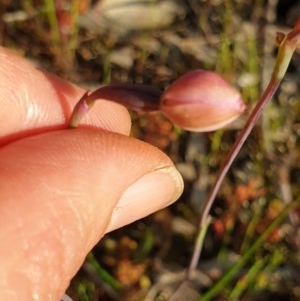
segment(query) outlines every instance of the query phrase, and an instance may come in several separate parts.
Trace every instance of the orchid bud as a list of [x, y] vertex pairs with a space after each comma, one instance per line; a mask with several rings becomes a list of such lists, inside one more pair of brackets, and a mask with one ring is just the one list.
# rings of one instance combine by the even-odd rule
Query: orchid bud
[[187, 130], [197, 132], [213, 131], [223, 127], [237, 118], [244, 112], [246, 107], [239, 92], [232, 86], [227, 83], [224, 79], [214, 72], [201, 70], [195, 70], [187, 73], [174, 82], [162, 95], [160, 99], [160, 109], [173, 123]]

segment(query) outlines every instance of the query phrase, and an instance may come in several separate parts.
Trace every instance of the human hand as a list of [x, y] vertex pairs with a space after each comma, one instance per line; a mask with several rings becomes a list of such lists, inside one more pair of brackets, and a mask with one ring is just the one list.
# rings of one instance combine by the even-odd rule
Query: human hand
[[84, 91], [54, 76], [39, 71], [24, 60], [0, 47], [0, 121], [0, 190], [1, 194], [0, 207], [0, 291], [1, 301], [31, 300], [58, 301], [68, 286], [70, 280], [79, 268], [88, 252], [99, 240], [106, 233], [136, 220], [168, 205], [178, 198], [183, 188], [182, 179], [170, 159], [156, 148], [128, 136], [130, 129], [130, 120], [128, 112], [120, 105], [109, 102], [99, 102], [83, 122], [90, 127], [69, 130], [65, 129], [73, 107]]

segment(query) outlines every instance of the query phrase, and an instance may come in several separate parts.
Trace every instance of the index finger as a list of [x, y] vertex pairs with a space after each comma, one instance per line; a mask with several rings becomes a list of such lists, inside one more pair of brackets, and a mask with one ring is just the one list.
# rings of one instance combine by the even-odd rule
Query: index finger
[[[4, 144], [17, 139], [31, 135], [54, 130], [65, 128], [67, 124], [73, 108], [85, 91], [84, 90], [61, 79], [55, 76], [37, 69], [27, 61], [17, 56], [8, 50], [0, 47], [0, 118], [1, 122], [0, 129], [0, 144]], [[130, 120], [129, 115], [126, 109], [120, 105], [105, 101], [98, 103], [83, 121], [83, 123], [102, 128], [109, 131], [116, 132], [127, 135], [130, 130]]]

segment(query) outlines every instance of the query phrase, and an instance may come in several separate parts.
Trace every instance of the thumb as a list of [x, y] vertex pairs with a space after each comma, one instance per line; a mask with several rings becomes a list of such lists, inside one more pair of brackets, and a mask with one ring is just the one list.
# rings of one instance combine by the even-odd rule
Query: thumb
[[0, 149], [0, 188], [1, 192], [0, 209], [0, 240], [6, 243], [0, 249], [0, 290], [2, 299], [7, 301], [28, 300], [58, 301], [68, 286], [70, 280], [79, 268], [88, 252], [106, 232], [131, 222], [165, 206], [177, 199], [182, 191], [182, 180], [169, 158], [154, 147], [132, 138], [118, 134], [84, 129], [51, 132], [19, 140]]

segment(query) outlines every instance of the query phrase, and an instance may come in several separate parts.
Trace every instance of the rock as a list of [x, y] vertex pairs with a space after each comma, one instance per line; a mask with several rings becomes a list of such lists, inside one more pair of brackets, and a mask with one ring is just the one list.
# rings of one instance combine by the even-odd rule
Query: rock
[[101, 0], [85, 14], [79, 18], [79, 25], [97, 33], [104, 33], [109, 31], [121, 36], [125, 36], [134, 31], [158, 29], [159, 28], [166, 27], [173, 23], [176, 18], [185, 14], [185, 8], [179, 0], [162, 0], [158, 1], [150, 0]]

